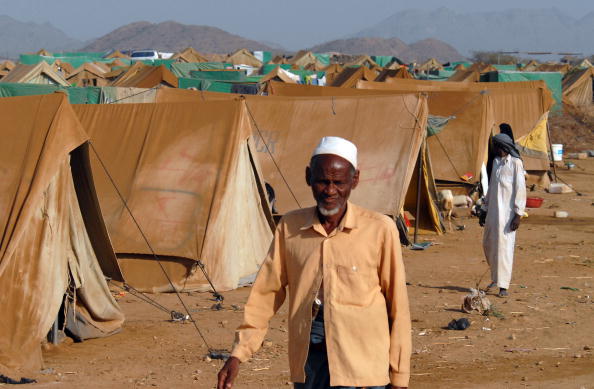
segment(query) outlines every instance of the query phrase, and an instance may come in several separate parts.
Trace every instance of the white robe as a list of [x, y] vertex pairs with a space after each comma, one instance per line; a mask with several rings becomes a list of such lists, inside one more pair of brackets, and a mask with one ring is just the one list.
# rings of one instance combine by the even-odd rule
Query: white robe
[[496, 282], [498, 287], [508, 289], [511, 280], [516, 232], [510, 229], [511, 222], [515, 214], [522, 216], [524, 212], [526, 200], [525, 174], [521, 160], [510, 155], [503, 158], [497, 157], [494, 160], [489, 184], [489, 188], [483, 208], [487, 210], [487, 214], [483, 239], [483, 245], [486, 258], [490, 266], [492, 281]]

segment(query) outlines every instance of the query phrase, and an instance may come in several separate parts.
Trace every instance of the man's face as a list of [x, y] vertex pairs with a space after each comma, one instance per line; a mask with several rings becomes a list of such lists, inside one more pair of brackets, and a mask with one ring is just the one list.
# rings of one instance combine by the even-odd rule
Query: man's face
[[325, 216], [331, 216], [337, 214], [342, 210], [344, 210], [352, 189], [357, 186], [359, 179], [359, 171], [354, 169], [348, 161], [338, 156], [330, 154], [323, 154], [314, 157], [311, 162], [310, 166], [306, 168], [306, 182], [312, 188], [312, 192], [320, 213]]
[[505, 150], [496, 144], [494, 146], [495, 154], [501, 158], [505, 158], [508, 154]]

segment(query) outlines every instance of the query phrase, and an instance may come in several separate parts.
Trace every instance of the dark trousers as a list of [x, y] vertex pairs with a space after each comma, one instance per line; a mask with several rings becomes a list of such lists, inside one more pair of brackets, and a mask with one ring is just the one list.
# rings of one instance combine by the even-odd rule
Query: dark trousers
[[[294, 389], [358, 389], [352, 386], [330, 386], [330, 378], [326, 348], [324, 343], [316, 345], [312, 344], [311, 343], [305, 367], [305, 371], [306, 379], [305, 383], [294, 383]], [[384, 389], [384, 386], [370, 386], [366, 389]]]

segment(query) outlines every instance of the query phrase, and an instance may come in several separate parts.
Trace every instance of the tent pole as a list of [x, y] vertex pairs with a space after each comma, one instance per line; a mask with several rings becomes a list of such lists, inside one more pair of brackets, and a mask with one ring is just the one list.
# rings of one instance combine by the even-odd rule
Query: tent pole
[[59, 332], [59, 326], [58, 322], [59, 318], [59, 315], [58, 315], [55, 320], [52, 326], [51, 333], [51, 340], [52, 344], [56, 345], [59, 344], [58, 334]]
[[422, 169], [422, 153], [425, 146], [424, 141], [418, 155], [418, 162], [417, 187], [416, 210], [415, 221], [414, 244], [418, 244], [417, 240], [419, 227], [420, 211], [421, 185]]
[[553, 168], [553, 174], [554, 182], [557, 182], [557, 177], [556, 168], [553, 151], [552, 146], [552, 142], [549, 125], [549, 118], [547, 117], [546, 127], [547, 129], [547, 135], [549, 143], [549, 150], [551, 154], [551, 160]]

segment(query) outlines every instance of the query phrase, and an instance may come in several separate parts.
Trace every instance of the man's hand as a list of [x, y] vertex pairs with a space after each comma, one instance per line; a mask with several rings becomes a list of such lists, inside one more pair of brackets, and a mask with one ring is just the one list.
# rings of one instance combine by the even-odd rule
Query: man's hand
[[510, 227], [511, 231], [516, 231], [519, 227], [520, 226], [521, 216], [517, 214], [515, 214], [510, 224]]
[[238, 358], [231, 356], [225, 363], [218, 374], [218, 380], [217, 389], [228, 389], [232, 388], [234, 381], [238, 374], [239, 370], [240, 361]]

